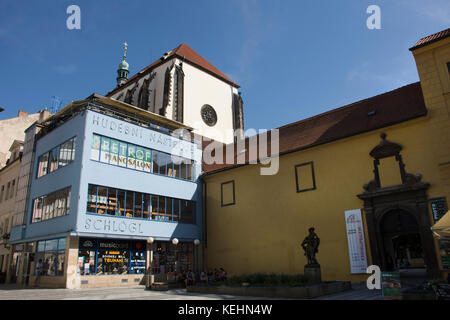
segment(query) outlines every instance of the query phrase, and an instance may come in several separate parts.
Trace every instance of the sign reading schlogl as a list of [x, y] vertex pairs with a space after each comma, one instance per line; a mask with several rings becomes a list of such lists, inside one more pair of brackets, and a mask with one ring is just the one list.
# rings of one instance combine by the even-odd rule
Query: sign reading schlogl
[[123, 220], [120, 221], [115, 219], [86, 217], [84, 225], [85, 230], [93, 231], [106, 232], [114, 232], [128, 234], [143, 234], [142, 223]]

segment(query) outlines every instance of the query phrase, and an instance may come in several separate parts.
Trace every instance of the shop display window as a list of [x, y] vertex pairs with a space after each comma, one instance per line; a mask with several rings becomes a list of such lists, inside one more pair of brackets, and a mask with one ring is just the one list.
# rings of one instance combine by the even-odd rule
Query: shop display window
[[65, 256], [66, 238], [59, 238], [50, 240], [38, 241], [36, 254], [35, 255], [35, 261], [37, 262], [41, 259], [43, 264], [42, 268], [41, 275], [48, 276], [60, 276], [64, 275], [65, 263]]
[[78, 271], [80, 275], [112, 275], [135, 274], [144, 274], [146, 269], [146, 245], [145, 241], [107, 240], [103, 240], [84, 238], [80, 238], [78, 256]]

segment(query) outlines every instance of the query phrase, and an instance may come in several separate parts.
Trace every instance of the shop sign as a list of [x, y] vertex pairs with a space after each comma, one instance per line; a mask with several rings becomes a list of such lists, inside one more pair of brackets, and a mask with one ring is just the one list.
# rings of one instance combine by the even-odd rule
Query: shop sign
[[361, 209], [356, 209], [354, 210], [349, 210], [345, 211], [345, 217], [350, 261], [351, 273], [356, 274], [366, 273], [367, 269], [367, 258], [366, 253], [364, 231], [362, 222]]
[[437, 197], [439, 198], [434, 198], [430, 199], [430, 202], [434, 220], [436, 222], [448, 211], [446, 199], [445, 197]]
[[[141, 140], [146, 144], [157, 145], [177, 150], [180, 155], [185, 154], [189, 154], [193, 155], [194, 151], [194, 144], [168, 135], [151, 130], [147, 130], [131, 124], [108, 117], [94, 114], [92, 117], [92, 125], [105, 129], [120, 135], [123, 137], [132, 137]], [[91, 154], [97, 152], [99, 144], [98, 138], [95, 138], [92, 147]]]
[[135, 234], [142, 234], [143, 232], [142, 223], [140, 222], [128, 221], [124, 219], [119, 220], [115, 219], [107, 218], [102, 218], [86, 217], [84, 225], [85, 230], [92, 231], [96, 231], [100, 232], [109, 233], [114, 232], [112, 233]]
[[388, 298], [401, 297], [402, 295], [402, 287], [400, 277], [400, 273], [398, 272], [383, 272], [381, 273], [382, 285], [382, 291], [383, 297], [390, 297]]

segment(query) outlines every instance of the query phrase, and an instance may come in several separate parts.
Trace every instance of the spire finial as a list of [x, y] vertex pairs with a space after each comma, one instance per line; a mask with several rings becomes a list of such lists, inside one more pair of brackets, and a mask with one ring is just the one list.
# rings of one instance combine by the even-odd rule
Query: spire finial
[[124, 58], [126, 58], [126, 54], [127, 48], [128, 45], [126, 41], [123, 43], [124, 47]]

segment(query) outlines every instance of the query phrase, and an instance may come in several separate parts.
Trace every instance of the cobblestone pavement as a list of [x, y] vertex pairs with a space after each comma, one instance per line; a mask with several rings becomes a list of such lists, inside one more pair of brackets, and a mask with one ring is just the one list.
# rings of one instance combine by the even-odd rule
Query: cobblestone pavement
[[[226, 295], [210, 294], [187, 293], [185, 289], [175, 289], [167, 291], [153, 291], [145, 290], [145, 286], [127, 287], [101, 288], [67, 289], [24, 288], [11, 285], [0, 284], [0, 300], [254, 300], [258, 299], [269, 300], [273, 300], [268, 298], [254, 297], [246, 297]], [[319, 297], [318, 300], [377, 300], [382, 299], [380, 290], [368, 290], [365, 285], [355, 284], [351, 290], [336, 294]]]

